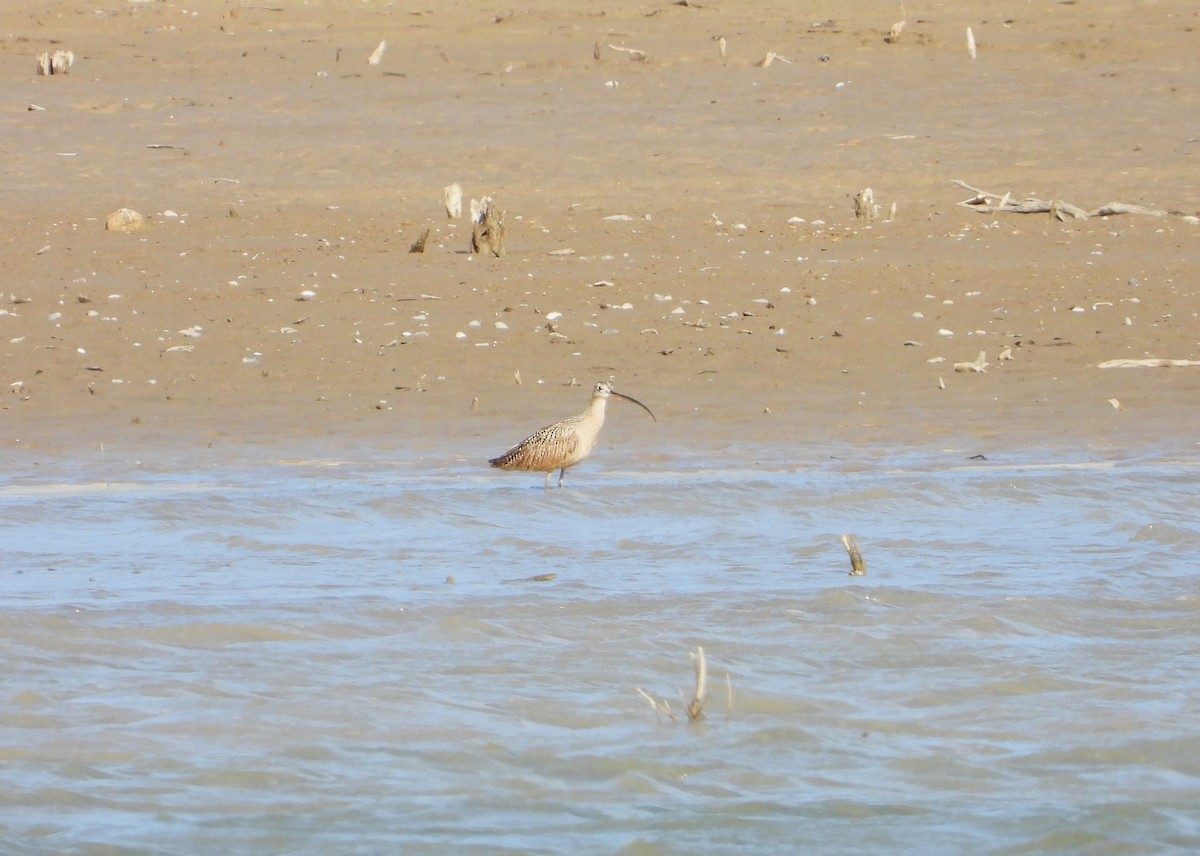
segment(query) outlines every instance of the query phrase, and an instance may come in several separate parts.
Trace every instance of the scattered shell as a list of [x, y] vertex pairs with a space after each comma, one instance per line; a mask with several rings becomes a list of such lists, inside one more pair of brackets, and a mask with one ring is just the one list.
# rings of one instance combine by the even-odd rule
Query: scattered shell
[[127, 208], [121, 208], [109, 214], [106, 219], [105, 228], [110, 231], [123, 232], [131, 232], [141, 230], [145, 225], [145, 218], [137, 211]]
[[368, 59], [368, 64], [371, 66], [378, 66], [381, 62], [386, 49], [386, 40], [380, 42]]
[[895, 23], [891, 28], [887, 36], [885, 36], [884, 41], [888, 43], [896, 43], [907, 24], [907, 21], [902, 20]]
[[1115, 398], [1110, 398], [1108, 401], [1113, 408], [1117, 410], [1123, 410], [1122, 406], [1119, 400]]
[[969, 27], [966, 28], [966, 39], [968, 52], [970, 59], [975, 60], [977, 56], [976, 44], [972, 29]]

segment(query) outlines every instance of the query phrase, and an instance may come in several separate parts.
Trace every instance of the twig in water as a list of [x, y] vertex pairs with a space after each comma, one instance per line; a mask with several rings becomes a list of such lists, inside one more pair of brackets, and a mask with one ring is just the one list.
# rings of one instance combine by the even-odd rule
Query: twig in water
[[[692, 699], [688, 701], [682, 690], [680, 694], [688, 719], [694, 722], [704, 718], [708, 687], [707, 664], [703, 648], [698, 646], [690, 655], [695, 668], [696, 684]], [[657, 700], [637, 686], [637, 692], [649, 703], [656, 714], [665, 716], [673, 721], [677, 718], [666, 700]], [[725, 721], [729, 721], [732, 715], [733, 695], [731, 676], [726, 672], [727, 706]]]
[[665, 699], [660, 701], [655, 699], [639, 687], [636, 687], [637, 692], [649, 703], [656, 714], [664, 715], [670, 719], [675, 721], [675, 717], [668, 703]]
[[697, 646], [696, 650], [690, 654], [694, 664], [696, 675], [696, 687], [692, 700], [686, 704], [686, 709], [689, 720], [695, 721], [703, 718], [707, 691], [707, 669], [705, 657], [702, 646]]
[[850, 557], [852, 568], [848, 575], [857, 576], [865, 576], [867, 572], [865, 561], [860, 551], [856, 537], [845, 533], [841, 538], [842, 543]]

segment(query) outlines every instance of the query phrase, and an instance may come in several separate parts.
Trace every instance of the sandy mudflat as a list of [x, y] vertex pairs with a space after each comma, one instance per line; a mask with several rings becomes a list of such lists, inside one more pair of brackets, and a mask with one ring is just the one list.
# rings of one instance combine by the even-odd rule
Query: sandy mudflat
[[[1200, 128], [1200, 12], [1193, 0], [906, 4], [907, 29], [892, 45], [883, 36], [899, 16], [897, 3], [601, 2], [534, 0], [511, 7], [472, 2], [33, 2], [0, 8], [2, 278], [0, 282], [0, 442], [14, 461], [104, 444], [108, 450], [284, 443], [354, 444], [496, 453], [542, 422], [582, 409], [591, 382], [608, 377], [657, 411], [658, 426], [634, 407], [613, 411], [607, 440], [654, 456], [747, 443], [856, 444], [885, 451], [933, 442], [984, 453], [1011, 442], [1117, 450], [1160, 441], [1193, 449], [1200, 408], [1200, 367], [1097, 369], [1113, 358], [1200, 359], [1200, 225]], [[1171, 210], [1168, 216], [1126, 215], [1062, 223], [1044, 214], [984, 214], [957, 205], [972, 195], [951, 182], [1094, 208], [1112, 200]], [[507, 252], [503, 258], [467, 254], [470, 223], [446, 217], [441, 189], [454, 181], [468, 198], [491, 194], [506, 212]], [[77, 60], [68, 76], [36, 77], [37, 53], [71, 49]], [[146, 229], [128, 234], [105, 231], [105, 216], [123, 206], [145, 214]], [[854, 219], [852, 198], [870, 186], [882, 213], [874, 223]], [[985, 373], [953, 371], [984, 351]], [[407, 252], [424, 228], [433, 230], [424, 254]], [[967, 58], [966, 27], [978, 40], [978, 59]], [[388, 48], [376, 67], [366, 61], [382, 39]], [[785, 58], [756, 67], [769, 50]]]

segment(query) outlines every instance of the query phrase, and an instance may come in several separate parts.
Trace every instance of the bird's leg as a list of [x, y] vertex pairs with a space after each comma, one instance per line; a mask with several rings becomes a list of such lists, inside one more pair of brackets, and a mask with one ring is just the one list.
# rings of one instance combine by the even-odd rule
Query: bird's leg
[[547, 472], [544, 484], [544, 491], [548, 491], [550, 488], [551, 478], [553, 474], [553, 470], [552, 469]]
[[566, 469], [564, 466], [560, 471], [558, 483], [558, 487], [561, 488], [563, 487], [565, 478]]

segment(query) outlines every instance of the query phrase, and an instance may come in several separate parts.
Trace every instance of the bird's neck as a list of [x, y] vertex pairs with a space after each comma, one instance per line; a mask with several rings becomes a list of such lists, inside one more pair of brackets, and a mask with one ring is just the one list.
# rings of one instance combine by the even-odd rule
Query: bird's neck
[[606, 409], [606, 399], [598, 396], [592, 399], [586, 412], [587, 416], [598, 423], [603, 423]]

